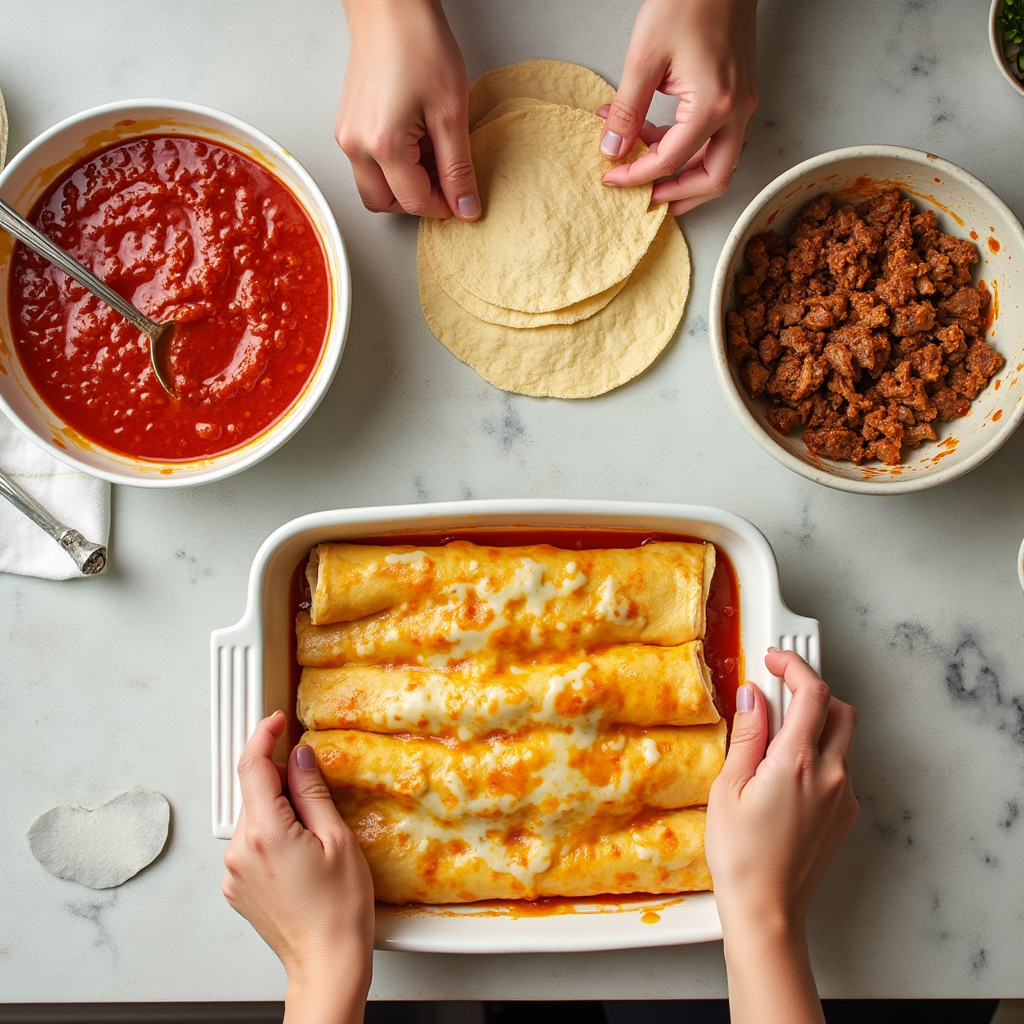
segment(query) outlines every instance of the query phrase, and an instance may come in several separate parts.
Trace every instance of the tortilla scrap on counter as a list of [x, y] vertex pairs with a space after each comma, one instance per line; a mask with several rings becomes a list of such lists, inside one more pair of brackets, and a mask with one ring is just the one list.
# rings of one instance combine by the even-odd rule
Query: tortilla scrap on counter
[[712, 884], [703, 849], [705, 804], [725, 755], [726, 723], [715, 706], [714, 682], [704, 655], [708, 599], [717, 558], [712, 544], [660, 541], [633, 548], [567, 550], [540, 543], [500, 547], [455, 541], [443, 546], [320, 544], [312, 550], [307, 570], [312, 602], [297, 614], [298, 714], [335, 802], [367, 857], [377, 898], [392, 903], [464, 903], [479, 900], [707, 890]]
[[[602, 121], [592, 111], [614, 98], [614, 88], [586, 68], [554, 61], [529, 61], [482, 75], [470, 89], [471, 142], [484, 213], [478, 222], [421, 220], [417, 256], [421, 305], [431, 331], [450, 351], [500, 389], [534, 396], [580, 398], [601, 394], [628, 381], [649, 366], [673, 337], [685, 306], [690, 276], [689, 253], [677, 224], [663, 205], [650, 208], [651, 186], [615, 190], [600, 183], [609, 165], [597, 149]], [[647, 151], [639, 141], [629, 158]]]

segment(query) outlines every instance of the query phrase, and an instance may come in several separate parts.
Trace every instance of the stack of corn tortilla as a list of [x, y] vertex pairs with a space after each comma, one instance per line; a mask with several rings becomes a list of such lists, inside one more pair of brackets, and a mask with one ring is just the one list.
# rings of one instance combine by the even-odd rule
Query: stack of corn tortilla
[[[609, 164], [597, 147], [603, 122], [593, 111], [614, 99], [615, 89], [587, 68], [555, 61], [529, 61], [484, 74], [470, 88], [471, 145], [484, 214], [477, 222], [421, 220], [417, 254], [421, 306], [432, 332], [449, 350], [500, 389], [535, 396], [582, 398], [608, 392], [645, 370], [671, 340], [681, 318], [689, 286], [689, 254], [680, 229], [663, 205], [651, 208], [651, 185], [617, 189], [600, 183]], [[624, 160], [633, 160], [647, 150], [640, 141]]]

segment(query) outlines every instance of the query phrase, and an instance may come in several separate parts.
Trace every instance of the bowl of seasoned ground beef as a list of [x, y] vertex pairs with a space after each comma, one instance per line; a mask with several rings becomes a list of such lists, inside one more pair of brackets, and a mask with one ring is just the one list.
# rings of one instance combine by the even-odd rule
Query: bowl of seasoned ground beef
[[710, 325], [716, 368], [725, 397], [752, 438], [783, 465], [819, 483], [861, 493], [892, 493], [934, 486], [963, 475], [992, 455], [1015, 430], [1024, 412], [1024, 229], [1007, 205], [968, 172], [931, 154], [890, 146], [841, 149], [810, 159], [777, 178], [756, 197], [733, 228], [718, 263], [712, 290]]

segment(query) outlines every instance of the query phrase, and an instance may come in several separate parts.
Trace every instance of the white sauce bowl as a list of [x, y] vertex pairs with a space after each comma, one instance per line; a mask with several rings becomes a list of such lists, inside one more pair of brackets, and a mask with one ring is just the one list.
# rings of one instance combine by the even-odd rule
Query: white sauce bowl
[[[712, 282], [709, 322], [715, 369], [726, 400], [749, 435], [782, 465], [818, 483], [856, 493], [891, 494], [933, 487], [962, 476], [989, 458], [1013, 433], [1024, 414], [1024, 246], [1024, 229], [1008, 206], [987, 186], [956, 165], [930, 154], [895, 146], [861, 146], [827, 152], [801, 163], [771, 182], [748, 206], [728, 236]], [[771, 229], [784, 235], [800, 210], [819, 194], [829, 192], [841, 201], [859, 201], [871, 193], [898, 186], [920, 210], [933, 209], [943, 232], [974, 240], [980, 259], [974, 268], [973, 281], [985, 280], [991, 291], [997, 314], [985, 338], [1004, 356], [1005, 364], [971, 404], [968, 416], [947, 423], [933, 422], [939, 440], [903, 450], [903, 463], [889, 467], [875, 460], [858, 466], [810, 455], [798, 429], [784, 436], [766, 422], [767, 400], [750, 398], [735, 367], [728, 362], [725, 318], [728, 311], [740, 308], [734, 280], [748, 271], [745, 250], [752, 237]]]
[[148, 133], [193, 135], [232, 147], [269, 169], [299, 200], [318, 232], [328, 264], [331, 304], [328, 332], [319, 363], [292, 407], [266, 430], [232, 451], [189, 461], [150, 461], [112, 452], [79, 436], [42, 400], [25, 373], [15, 352], [7, 295], [15, 242], [5, 232], [0, 232], [0, 326], [0, 409], [30, 438], [61, 461], [111, 482], [146, 487], [176, 487], [220, 480], [249, 467], [281, 447], [307, 421], [327, 391], [339, 366], [350, 320], [351, 292], [349, 265], [340, 231], [326, 198], [299, 162], [266, 134], [230, 115], [189, 103], [164, 100], [130, 100], [98, 107], [67, 118], [28, 144], [0, 174], [0, 196], [25, 216], [56, 179], [92, 152]]

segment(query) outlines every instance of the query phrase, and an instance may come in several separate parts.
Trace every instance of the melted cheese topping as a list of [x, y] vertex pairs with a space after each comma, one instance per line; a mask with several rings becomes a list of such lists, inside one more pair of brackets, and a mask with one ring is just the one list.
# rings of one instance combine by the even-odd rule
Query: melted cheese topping
[[[418, 597], [413, 580], [433, 578], [438, 557], [420, 549], [386, 553], [380, 561], [393, 568], [406, 600], [352, 623], [355, 655], [388, 669], [391, 645], [415, 643], [414, 653], [401, 656], [423, 668], [406, 670], [420, 675], [376, 705], [368, 717], [383, 735], [373, 742], [341, 744], [334, 754], [318, 749], [321, 765], [348, 819], [370, 800], [386, 802], [387, 829], [403, 838], [410, 855], [428, 876], [439, 858], [481, 860], [494, 875], [509, 876], [526, 892], [568, 852], [595, 837], [623, 830], [656, 807], [693, 806], [693, 794], [671, 797], [678, 771], [701, 762], [715, 763], [696, 747], [684, 754], [641, 729], [615, 726], [608, 702], [610, 690], [584, 645], [572, 648], [585, 622], [642, 629], [648, 620], [632, 597], [638, 584], [628, 566], [623, 575], [599, 574], [593, 585], [575, 560], [545, 563], [519, 553], [497, 572], [492, 548], [479, 559], [459, 550], [463, 577], [441, 576], [434, 588]], [[633, 847], [634, 859], [664, 877], [673, 869], [671, 841], [656, 838], [650, 827]], [[555, 638], [570, 654], [545, 667], [545, 651]], [[402, 626], [412, 616], [437, 625], [410, 631]], [[706, 741], [724, 757], [724, 729]], [[693, 862], [692, 848], [677, 857], [682, 868]], [[377, 601], [378, 590], [367, 585], [367, 602]], [[458, 672], [474, 683], [460, 688]], [[573, 605], [555, 603], [574, 596], [581, 599]], [[695, 586], [707, 585], [706, 569]], [[437, 629], [437, 645], [426, 629]]]
[[[509, 607], [520, 603], [527, 614], [536, 620], [543, 620], [549, 603], [553, 598], [567, 596], [586, 586], [587, 577], [576, 569], [576, 563], [569, 562], [566, 578], [558, 586], [544, 580], [545, 566], [531, 558], [521, 558], [511, 581], [503, 587], [494, 589], [493, 581], [486, 577], [478, 582], [450, 584], [446, 589], [456, 619], [466, 619], [465, 610], [480, 602], [490, 613], [489, 621], [478, 629], [455, 626], [445, 636], [452, 646], [450, 651], [435, 656], [431, 663], [441, 665], [460, 660], [487, 647], [497, 631], [509, 626], [512, 620]], [[533, 622], [530, 631], [532, 645], [539, 648], [545, 640], [538, 622]]]
[[659, 761], [661, 756], [656, 741], [650, 737], [643, 739], [641, 744], [643, 749], [643, 754], [646, 762], [651, 765], [655, 764]]
[[427, 556], [426, 552], [419, 550], [403, 553], [391, 553], [385, 556], [384, 560], [386, 564], [391, 565], [397, 564], [422, 562]]

